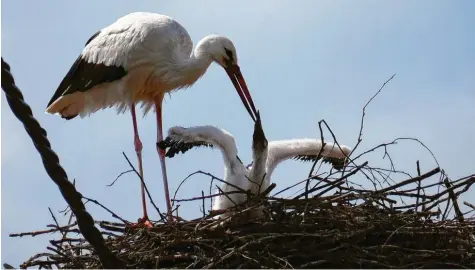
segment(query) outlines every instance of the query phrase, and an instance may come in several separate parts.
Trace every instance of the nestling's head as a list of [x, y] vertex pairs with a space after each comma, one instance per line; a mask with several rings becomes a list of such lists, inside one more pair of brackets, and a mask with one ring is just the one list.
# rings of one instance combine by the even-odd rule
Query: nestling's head
[[254, 152], [260, 153], [264, 151], [265, 151], [268, 146], [268, 142], [265, 136], [262, 125], [260, 117], [259, 110], [257, 113], [257, 117], [254, 128], [253, 138], [252, 145]]

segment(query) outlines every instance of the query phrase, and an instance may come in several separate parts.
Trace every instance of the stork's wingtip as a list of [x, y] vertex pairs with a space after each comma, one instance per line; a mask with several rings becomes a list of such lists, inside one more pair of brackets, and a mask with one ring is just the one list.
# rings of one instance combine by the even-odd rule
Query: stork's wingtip
[[165, 149], [168, 148], [170, 146], [169, 141], [168, 142], [166, 138], [165, 140], [163, 140], [159, 142], [157, 142], [157, 147], [163, 150], [167, 150]]

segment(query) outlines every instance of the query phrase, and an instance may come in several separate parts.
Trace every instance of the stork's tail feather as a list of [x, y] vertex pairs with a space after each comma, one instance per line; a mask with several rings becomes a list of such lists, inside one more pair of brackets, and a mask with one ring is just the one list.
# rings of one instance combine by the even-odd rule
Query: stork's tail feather
[[85, 100], [83, 95], [79, 92], [76, 93], [60, 97], [56, 100], [46, 109], [46, 113], [53, 114], [59, 114], [63, 118], [67, 120], [73, 119], [77, 116], [83, 111], [85, 104]]

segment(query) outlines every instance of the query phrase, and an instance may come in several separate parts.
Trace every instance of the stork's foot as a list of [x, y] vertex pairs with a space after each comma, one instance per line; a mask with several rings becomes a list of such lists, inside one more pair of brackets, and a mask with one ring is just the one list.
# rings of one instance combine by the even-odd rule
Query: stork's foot
[[152, 228], [153, 226], [153, 225], [150, 221], [148, 217], [142, 217], [144, 218], [139, 218], [137, 223], [129, 225], [131, 229], [132, 228], [141, 228], [145, 227], [148, 228]]

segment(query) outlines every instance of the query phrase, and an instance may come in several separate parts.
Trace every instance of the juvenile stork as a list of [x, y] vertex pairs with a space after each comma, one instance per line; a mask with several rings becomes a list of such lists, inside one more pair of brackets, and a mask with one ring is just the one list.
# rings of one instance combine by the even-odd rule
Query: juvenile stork
[[[173, 127], [168, 130], [168, 135], [164, 141], [159, 142], [159, 147], [164, 150], [168, 149], [166, 153], [166, 157], [173, 157], [180, 152], [184, 153], [192, 148], [205, 147], [218, 148], [222, 153], [224, 164], [224, 182], [220, 188], [223, 193], [243, 191], [249, 190], [254, 193], [258, 192], [260, 183], [265, 175], [265, 165], [267, 157], [267, 143], [261, 124], [259, 113], [257, 113], [253, 137], [252, 151], [254, 160], [256, 165], [249, 171], [238, 156], [238, 150], [233, 135], [227, 131], [213, 126], [199, 126], [186, 128], [178, 126]], [[247, 195], [241, 192], [217, 196], [212, 206], [213, 211], [224, 210], [247, 201]], [[232, 212], [227, 212], [219, 216], [225, 217], [229, 216]]]
[[[255, 123], [252, 146], [253, 158], [252, 165], [244, 166], [237, 154], [237, 149], [233, 135], [223, 129], [219, 129], [213, 126], [199, 126], [186, 128], [177, 126], [168, 129], [168, 135], [165, 140], [159, 143], [160, 148], [167, 150], [166, 156], [171, 158], [180, 153], [184, 153], [193, 148], [202, 147], [216, 147], [222, 151], [224, 162], [224, 183], [221, 187], [222, 192], [228, 192], [237, 190], [234, 186], [250, 191], [254, 194], [263, 192], [270, 186], [272, 173], [279, 163], [291, 158], [304, 161], [313, 161], [320, 157], [324, 162], [331, 163], [336, 169], [344, 163], [351, 150], [348, 146], [328, 142], [322, 147], [321, 141], [316, 139], [297, 139], [273, 141], [268, 142], [263, 131], [259, 115], [257, 113], [257, 119]], [[222, 195], [218, 196], [213, 205], [211, 210], [223, 210], [245, 201], [245, 194], [234, 193], [226, 196]]]
[[[239, 66], [236, 50], [231, 40], [223, 36], [211, 35], [204, 37], [193, 51], [193, 43], [187, 31], [180, 23], [165, 15], [143, 12], [135, 12], [122, 17], [115, 22], [94, 34], [86, 43], [85, 47], [61, 82], [48, 104], [46, 113], [57, 114], [68, 120], [77, 116], [84, 117], [104, 108], [116, 107], [118, 114], [130, 109], [133, 122], [135, 150], [137, 154], [140, 174], [143, 180], [142, 157], [142, 145], [138, 132], [135, 108], [135, 103], [141, 103], [145, 114], [154, 106], [157, 122], [157, 142], [163, 141], [162, 126], [162, 102], [165, 94], [183, 88], [190, 87], [203, 75], [213, 61], [224, 68], [252, 119], [255, 121], [256, 110]], [[171, 214], [171, 210], [164, 152], [157, 147], [157, 151], [160, 159], [168, 213]], [[151, 227], [146, 208], [144, 188], [142, 183], [143, 218], [139, 222]]]

